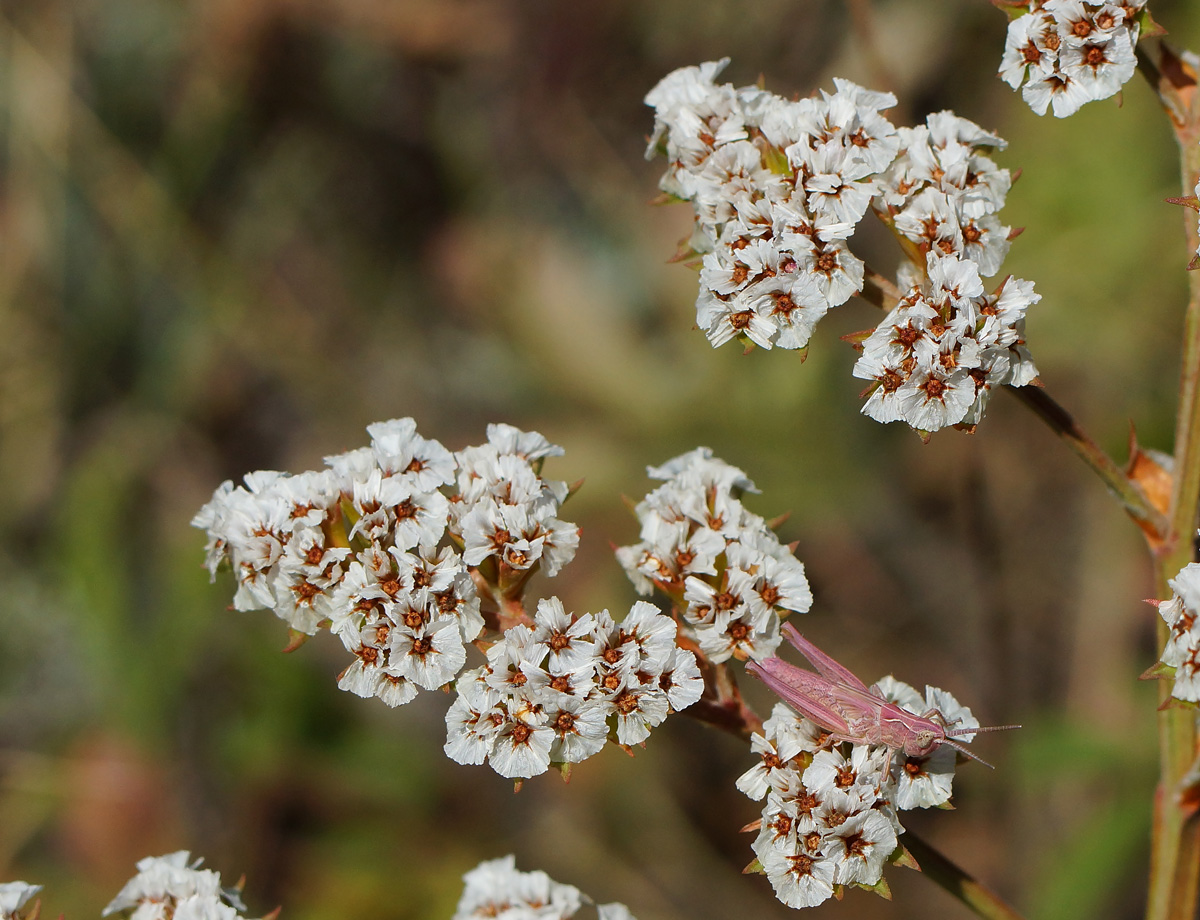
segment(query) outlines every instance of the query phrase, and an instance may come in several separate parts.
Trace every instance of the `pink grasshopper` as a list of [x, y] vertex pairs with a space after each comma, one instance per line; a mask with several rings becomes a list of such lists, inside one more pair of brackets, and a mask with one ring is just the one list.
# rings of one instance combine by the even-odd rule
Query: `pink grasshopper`
[[907, 757], [925, 757], [942, 743], [991, 768], [987, 763], [953, 740], [951, 736], [1020, 728], [1016, 725], [952, 729], [939, 709], [930, 709], [918, 716], [905, 710], [872, 691], [848, 670], [809, 642], [790, 623], [783, 626], [784, 637], [818, 670], [814, 673], [773, 656], [746, 666], [793, 709], [827, 731], [833, 741], [887, 746], [890, 754], [900, 750]]

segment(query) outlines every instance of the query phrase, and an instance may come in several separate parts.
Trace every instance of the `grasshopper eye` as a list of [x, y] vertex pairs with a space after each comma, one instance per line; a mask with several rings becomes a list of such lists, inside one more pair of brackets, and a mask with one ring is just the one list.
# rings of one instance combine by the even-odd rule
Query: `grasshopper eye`
[[938, 739], [937, 733], [927, 729], [916, 732], [910, 744], [906, 746], [906, 753], [912, 756], [922, 756], [928, 753], [932, 748]]

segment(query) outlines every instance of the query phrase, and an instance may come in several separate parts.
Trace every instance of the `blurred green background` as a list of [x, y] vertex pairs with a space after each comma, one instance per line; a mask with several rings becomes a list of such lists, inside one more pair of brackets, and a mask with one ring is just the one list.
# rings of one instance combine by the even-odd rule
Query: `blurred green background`
[[[763, 879], [738, 874], [753, 854], [736, 830], [759, 812], [732, 784], [754, 761], [742, 744], [676, 716], [632, 760], [614, 748], [580, 766], [568, 786], [552, 775], [528, 781], [519, 795], [489, 769], [457, 766], [441, 755], [447, 699], [431, 693], [395, 712], [335, 689], [345, 653], [328, 640], [283, 657], [284, 627], [268, 613], [231, 613], [232, 577], [209, 584], [191, 517], [219, 482], [261, 467], [299, 471], [364, 442], [368, 422], [405, 415], [452, 450], [482, 441], [488, 420], [539, 430], [568, 450], [546, 473], [587, 484], [565, 509], [585, 530], [578, 560], [545, 589], [576, 610], [626, 610], [635, 597], [608, 548], [637, 538], [621, 499], [648, 490], [643, 468], [703, 443], [748, 472], [764, 492], [748, 503], [766, 517], [793, 511], [780, 533], [807, 565], [817, 600], [803, 631], [869, 681], [885, 673], [947, 687], [987, 722], [1023, 722], [1023, 731], [979, 741], [995, 772], [968, 765], [956, 784], [957, 812], [912, 815], [906, 823], [1037, 918], [1134, 918], [1142, 905], [1154, 760], [1154, 689], [1134, 679], [1154, 659], [1152, 589], [1140, 538], [1084, 468], [1013, 399], [998, 394], [976, 435], [945, 431], [930, 442], [860, 417], [846, 334], [878, 321], [871, 307], [852, 301], [823, 321], [803, 368], [793, 354], [713, 350], [692, 326], [695, 275], [666, 261], [691, 222], [687, 207], [650, 208], [662, 164], [641, 157], [652, 117], [641, 96], [672, 68], [731, 55], [727, 79], [805, 95], [839, 75], [899, 94], [898, 124], [949, 106], [1010, 140], [1001, 165], [1024, 170], [1002, 217], [1026, 228], [1005, 268], [1039, 286], [1027, 336], [1047, 387], [1122, 461], [1131, 418], [1144, 445], [1169, 450], [1185, 281], [1180, 211], [1161, 202], [1179, 191], [1174, 141], [1143, 82], [1062, 122], [1035, 117], [996, 77], [1006, 20], [984, 0], [762, 0], [752, 3], [614, 0], [43, 0], [0, 4], [0, 473], [0, 878], [44, 882], [47, 916], [94, 917], [144, 856], [188, 847], [232, 880], [244, 872], [254, 914], [282, 904], [290, 920], [349, 917], [448, 920], [467, 868], [505, 852], [603, 900], [624, 900], [640, 920], [788, 915]], [[891, 905], [858, 891], [818, 909], [823, 917], [965, 917], [966, 910], [914, 872], [895, 870]], [[1200, 48], [1200, 7], [1163, 0], [1152, 7], [1177, 44]], [[855, 247], [887, 272], [896, 256], [881, 232], [864, 224]]]

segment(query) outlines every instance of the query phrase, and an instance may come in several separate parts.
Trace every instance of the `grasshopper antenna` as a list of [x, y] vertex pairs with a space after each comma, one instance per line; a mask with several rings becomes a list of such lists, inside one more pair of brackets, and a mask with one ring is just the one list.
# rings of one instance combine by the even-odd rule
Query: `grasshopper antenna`
[[993, 731], [1007, 730], [1020, 728], [1020, 725], [1005, 725], [1001, 726], [988, 726], [973, 728], [962, 728], [945, 731], [946, 738], [941, 742], [949, 745], [969, 758], [977, 761], [990, 769], [995, 769], [992, 765], [976, 755], [960, 744], [950, 739], [950, 736], [970, 734]]
[[1012, 725], [988, 726], [969, 728], [961, 728], [950, 730], [944, 732], [947, 737], [969, 734], [1005, 730], [1020, 729], [1021, 725], [1014, 724]]
[[965, 755], [969, 758], [978, 762], [990, 769], [994, 769], [993, 765], [974, 754], [962, 745], [946, 738], [942, 743], [948, 744], [957, 751]]

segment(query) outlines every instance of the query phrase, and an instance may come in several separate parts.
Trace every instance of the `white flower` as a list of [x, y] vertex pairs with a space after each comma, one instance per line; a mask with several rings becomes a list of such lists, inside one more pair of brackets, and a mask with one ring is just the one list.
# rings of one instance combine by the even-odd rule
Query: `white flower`
[[829, 303], [821, 288], [811, 274], [799, 272], [795, 262], [790, 270], [765, 281], [754, 289], [752, 305], [757, 315], [763, 318], [774, 327], [771, 344], [786, 349], [802, 349], [807, 345], [818, 321], [828, 312]]
[[549, 768], [551, 748], [556, 739], [554, 729], [546, 724], [545, 716], [527, 701], [517, 697], [511, 697], [504, 708], [506, 718], [497, 727], [489, 757], [489, 763], [496, 772], [507, 778], [528, 778], [545, 772]]
[[391, 540], [403, 551], [419, 546], [435, 546], [447, 527], [448, 500], [439, 492], [421, 490], [404, 477], [385, 476], [376, 468], [364, 482], [355, 482], [353, 489], [353, 507], [360, 516], [350, 533], [351, 539], [358, 534], [371, 541]]
[[334, 602], [337, 589], [342, 579], [342, 562], [351, 554], [349, 548], [325, 548], [322, 530], [306, 527], [295, 531], [279, 560], [272, 583], [275, 613], [293, 628], [309, 635], [314, 635], [322, 622], [333, 617], [337, 611]]
[[363, 646], [355, 660], [338, 677], [338, 687], [363, 698], [377, 697], [388, 706], [392, 708], [409, 703], [418, 693], [418, 686], [399, 673], [397, 669], [384, 665], [372, 654], [369, 646]]
[[446, 616], [439, 618], [426, 626], [413, 629], [401, 626], [390, 632], [390, 665], [403, 677], [428, 690], [437, 689], [454, 679], [465, 662], [466, 654], [455, 618]]
[[[773, 787], [769, 793], [762, 814], [760, 830], [751, 848], [760, 859], [769, 851], [773, 849], [785, 852], [798, 852], [804, 849], [811, 853], [819, 853], [819, 833], [816, 846], [808, 846], [800, 840], [801, 831], [807, 832], [815, 829], [811, 811], [820, 804], [817, 796], [804, 794], [798, 775], [792, 771], [795, 779], [795, 786], [789, 781], [777, 788]], [[793, 794], [796, 790], [805, 796], [802, 803], [800, 796]]]
[[670, 661], [676, 648], [677, 625], [672, 618], [659, 612], [655, 606], [645, 601], [637, 601], [620, 625], [622, 641], [633, 642], [637, 647], [640, 655], [640, 669], [650, 672], [657, 676]]
[[607, 610], [603, 610], [595, 615], [596, 627], [595, 632], [598, 642], [595, 659], [598, 669], [598, 681], [603, 691], [610, 694], [618, 691], [626, 679], [635, 672], [641, 663], [640, 649], [617, 625]]
[[706, 447], [698, 447], [668, 461], [660, 466], [648, 466], [646, 470], [648, 478], [666, 481], [678, 480], [686, 484], [695, 484], [704, 487], [714, 486], [726, 490], [739, 490], [747, 492], [757, 492], [755, 485], [743, 471], [715, 457], [711, 449]]
[[999, 72], [1001, 78], [1015, 90], [1021, 87], [1031, 69], [1046, 71], [1052, 70], [1056, 59], [1057, 46], [1061, 42], [1054, 19], [1050, 14], [1038, 11], [1015, 18], [1009, 24], [1006, 39], [1006, 45]]
[[759, 314], [757, 300], [748, 300], [735, 295], [731, 298], [724, 298], [703, 289], [697, 302], [697, 324], [704, 332], [713, 346], [718, 347], [741, 335], [763, 348], [770, 348], [774, 327], [769, 320]]
[[[921, 709], [915, 710], [918, 714], [923, 711], [936, 710], [940, 713], [946, 727], [957, 731], [970, 728], [978, 728], [980, 724], [969, 708], [959, 702], [947, 691], [927, 685], [924, 705]], [[975, 737], [973, 732], [955, 736], [955, 740], [962, 742], [970, 742]]]
[[844, 241], [840, 239], [822, 240], [806, 236], [797, 235], [793, 240], [797, 245], [796, 256], [800, 268], [818, 288], [830, 307], [838, 306], [863, 289], [864, 262], [852, 253]]
[[792, 773], [791, 760], [805, 749], [798, 735], [789, 733], [777, 738], [765, 737], [756, 733], [752, 737], [751, 750], [760, 756], [761, 762], [744, 773], [736, 782], [736, 787], [753, 800], [762, 800], [770, 788], [786, 788], [785, 772]]
[[531, 462], [550, 456], [561, 456], [565, 453], [564, 448], [550, 442], [538, 432], [526, 432], [504, 423], [494, 423], [487, 426], [488, 442], [495, 447], [500, 454], [510, 454], [520, 456]]
[[200, 869], [201, 860], [191, 861], [190, 853], [184, 850], [160, 857], [147, 857], [137, 863], [138, 874], [125, 885], [118, 894], [103, 910], [102, 916], [135, 908], [144, 901], [161, 902], [167, 899], [176, 900], [194, 896], [216, 899], [221, 898], [220, 875], [213, 871]]
[[1108, 39], [1080, 45], [1069, 44], [1061, 50], [1059, 62], [1062, 73], [1077, 83], [1090, 99], [1099, 100], [1115, 95], [1133, 74], [1136, 69], [1136, 60], [1132, 41], [1122, 26], [1112, 34]]
[[[576, 887], [556, 882], [540, 871], [526, 873], [516, 870], [514, 857], [510, 855], [502, 858], [484, 862], [463, 876], [464, 888], [452, 920], [566, 920], [577, 912], [586, 898]], [[602, 920], [633, 920], [624, 904], [599, 905]]]
[[817, 906], [832, 896], [836, 865], [834, 861], [804, 852], [789, 853], [772, 847], [760, 856], [760, 861], [772, 885], [779, 900], [787, 906], [795, 908]]
[[601, 750], [607, 741], [608, 730], [606, 722], [607, 708], [598, 700], [588, 700], [563, 695], [545, 706], [546, 721], [556, 736], [550, 750], [551, 761], [559, 763], [579, 763]]
[[1197, 616], [1200, 609], [1200, 564], [1190, 563], [1168, 582], [1173, 592], [1171, 600], [1158, 605], [1159, 612], [1170, 629], [1170, 635], [1161, 657], [1163, 663], [1176, 668], [1172, 695], [1183, 700], [1200, 701], [1200, 621]]
[[29, 884], [22, 881], [14, 881], [6, 883], [0, 883], [0, 920], [12, 920], [31, 898], [41, 890], [43, 886]]
[[730, 545], [727, 552], [729, 565], [747, 574], [747, 587], [740, 592], [754, 614], [777, 608], [798, 612], [808, 612], [813, 599], [803, 564], [790, 553], [770, 556], [755, 546], [743, 542]]
[[719, 534], [705, 527], [697, 527], [686, 519], [666, 521], [656, 512], [645, 507], [642, 512], [644, 541], [633, 546], [617, 548], [617, 556], [641, 594], [651, 594], [655, 583], [671, 588], [680, 583], [689, 575], [716, 574], [716, 559], [726, 548], [726, 540]]
[[[751, 613], [747, 599], [736, 592], [736, 585], [726, 585], [723, 589], [693, 575], [686, 580], [685, 585], [684, 599], [688, 606], [684, 613], [685, 621], [694, 626], [712, 625], [720, 614], [726, 614], [739, 619], [745, 614]], [[744, 580], [741, 586], [749, 588]]]
[[721, 663], [734, 655], [740, 660], [750, 659], [759, 660], [772, 654], [781, 642], [778, 617], [774, 616], [765, 619], [754, 617], [748, 607], [740, 611], [719, 610], [712, 622], [699, 625], [695, 630], [702, 651], [713, 663]]
[[821, 854], [833, 862], [836, 883], [873, 885], [881, 879], [884, 863], [896, 847], [897, 840], [896, 833], [888, 819], [879, 811], [872, 809], [852, 816], [822, 839]]
[[504, 714], [496, 708], [501, 696], [491, 689], [483, 678], [485, 670], [481, 668], [462, 673], [456, 684], [458, 695], [446, 713], [447, 739], [444, 746], [444, 753], [457, 763], [475, 765], [482, 764], [490, 753], [495, 736], [504, 720]]
[[905, 810], [940, 806], [950, 800], [952, 793], [952, 782], [955, 772], [956, 752], [947, 745], [938, 745], [929, 754], [919, 757], [908, 757], [901, 753], [893, 756], [891, 768], [892, 778], [896, 785], [895, 802], [897, 808]]
[[807, 789], [819, 795], [831, 790], [838, 790], [848, 793], [878, 789], [886, 778], [883, 774], [885, 756], [882, 748], [861, 744], [852, 745], [849, 758], [838, 749], [818, 751], [803, 775], [804, 784]]
[[578, 669], [595, 655], [597, 641], [594, 635], [595, 618], [591, 614], [575, 617], [566, 613], [560, 598], [539, 599], [534, 619], [533, 641], [544, 645], [549, 651], [547, 666], [552, 674], [561, 674]]
[[786, 747], [795, 746], [801, 751], [815, 753], [824, 746], [829, 733], [807, 719], [799, 716], [788, 706], [780, 701], [773, 706], [771, 715], [764, 723], [763, 728], [766, 737], [775, 741], [777, 745]]
[[648, 738], [651, 729], [665, 720], [669, 712], [669, 702], [666, 694], [655, 685], [647, 686], [640, 684], [635, 675], [627, 678], [622, 687], [614, 693], [607, 695], [606, 699], [610, 702], [617, 717], [617, 739], [622, 744], [630, 745], [640, 743]]
[[557, 704], [561, 696], [583, 699], [588, 699], [594, 696], [597, 685], [596, 674], [596, 661], [591, 657], [574, 670], [561, 671], [552, 673], [535, 664], [525, 661], [520, 662], [520, 671], [525, 680], [522, 691], [542, 700], [546, 706]]
[[912, 686], [889, 675], [875, 682], [870, 689], [873, 694], [877, 694], [885, 700], [896, 704], [907, 711], [918, 714], [925, 710], [924, 701], [921, 695]]
[[598, 914], [600, 920], [635, 920], [628, 907], [620, 902], [613, 902], [605, 904], [598, 904], [596, 907]]
[[505, 504], [485, 496], [460, 520], [464, 546], [463, 558], [468, 565], [477, 566], [490, 556], [498, 556], [502, 563], [515, 570], [529, 570], [545, 556], [547, 575], [553, 575], [573, 558], [578, 545], [578, 528], [552, 516], [550, 507], [536, 504]]
[[658, 686], [667, 696], [671, 709], [677, 712], [686, 708], [699, 700], [703, 694], [704, 684], [695, 655], [691, 651], [676, 647], [670, 659], [658, 677]]
[[[950, 800], [956, 764], [956, 752], [948, 745], [939, 745], [922, 757], [911, 757], [898, 753], [892, 756], [891, 774], [896, 787], [895, 805], [902, 810], [940, 806]], [[927, 685], [924, 698], [911, 686], [888, 675], [872, 686], [871, 691], [917, 716], [934, 709], [940, 713], [947, 729], [975, 728], [980, 725], [970, 711], [946, 691]], [[969, 733], [953, 738], [958, 743], [970, 742], [975, 735]]]
[[521, 623], [506, 630], [502, 639], [487, 650], [488, 667], [487, 684], [499, 693], [522, 693], [527, 680], [524, 670], [526, 665], [539, 668], [548, 653], [547, 647], [533, 638], [533, 631]]
[[171, 920], [234, 920], [240, 916], [236, 909], [230, 905], [222, 902], [217, 898], [197, 896], [192, 896], [179, 900], [175, 907]]
[[387, 475], [402, 476], [411, 480], [414, 488], [419, 491], [431, 491], [454, 482], [455, 461], [452, 454], [437, 441], [426, 439], [417, 434], [415, 422], [411, 417], [375, 423], [366, 427], [371, 439], [371, 447], [377, 466]]

